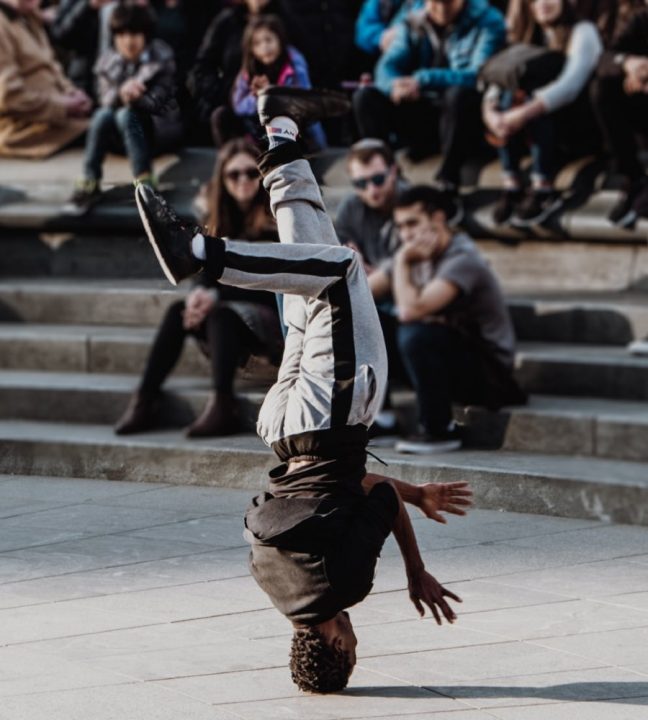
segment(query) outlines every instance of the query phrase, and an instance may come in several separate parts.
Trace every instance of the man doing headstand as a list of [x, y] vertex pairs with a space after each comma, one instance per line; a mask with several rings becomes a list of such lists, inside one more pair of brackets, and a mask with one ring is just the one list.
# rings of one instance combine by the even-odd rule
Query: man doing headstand
[[403, 501], [417, 505], [427, 516], [444, 523], [440, 511], [463, 515], [471, 494], [465, 483], [414, 485], [366, 473], [367, 430], [381, 406], [387, 378], [387, 360], [380, 323], [359, 254], [339, 244], [314, 177], [296, 141], [299, 127], [349, 109], [346, 99], [335, 94], [275, 87], [259, 93], [259, 116], [269, 135], [270, 147], [259, 162], [278, 227], [281, 244], [251, 243], [203, 236], [199, 228], [185, 225], [150, 187], [139, 185], [135, 196], [147, 234], [164, 271], [173, 284], [205, 268], [221, 283], [282, 293], [287, 331], [284, 355], [275, 385], [269, 390], [260, 412], [256, 430], [283, 463], [271, 471], [268, 491], [255, 498], [245, 516], [245, 535], [251, 544], [250, 569], [256, 581], [295, 628], [291, 651], [291, 674], [300, 689], [332, 693], [345, 687], [354, 665], [356, 638], [346, 609], [362, 600], [371, 590], [376, 563], [385, 539], [393, 530], [405, 562], [410, 598], [422, 616], [427, 604], [439, 624], [442, 615], [451, 623], [456, 617], [445, 597], [461, 601], [426, 572]]

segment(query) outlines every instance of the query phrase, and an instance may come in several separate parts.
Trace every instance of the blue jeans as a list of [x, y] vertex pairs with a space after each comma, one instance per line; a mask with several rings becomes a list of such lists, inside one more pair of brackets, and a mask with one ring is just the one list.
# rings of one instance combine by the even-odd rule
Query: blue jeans
[[132, 108], [124, 107], [119, 109], [109, 108], [101, 108], [94, 113], [87, 134], [85, 152], [84, 177], [89, 180], [100, 180], [102, 176], [102, 168], [107, 152], [121, 153], [126, 152], [135, 178], [151, 172], [152, 158], [152, 121], [150, 117]]
[[417, 396], [419, 423], [423, 431], [432, 434], [439, 434], [446, 430], [452, 418], [452, 401], [473, 404], [482, 404], [484, 397], [485, 379], [479, 352], [465, 337], [452, 327], [439, 323], [412, 322], [399, 325], [397, 339], [402, 360]]
[[[534, 179], [551, 182], [556, 172], [555, 147], [556, 142], [555, 131], [555, 122], [552, 114], [543, 114], [529, 123], [525, 128], [509, 139], [508, 143], [499, 150], [500, 161], [506, 174], [517, 177], [520, 175], [520, 164], [527, 151], [527, 144], [530, 145], [532, 164], [532, 172]], [[511, 93], [504, 93], [500, 105], [501, 110], [509, 109], [512, 105], [512, 97]]]

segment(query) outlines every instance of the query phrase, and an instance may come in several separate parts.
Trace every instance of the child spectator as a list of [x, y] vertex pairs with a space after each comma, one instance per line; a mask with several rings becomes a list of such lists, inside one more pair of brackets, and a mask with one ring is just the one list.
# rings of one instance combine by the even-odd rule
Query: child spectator
[[[256, 139], [263, 135], [257, 117], [256, 107], [258, 91], [270, 85], [288, 86], [306, 88], [311, 87], [307, 64], [302, 54], [288, 44], [284, 26], [277, 16], [263, 15], [251, 20], [243, 34], [243, 62], [232, 91], [231, 109], [226, 107], [218, 108], [213, 117], [213, 128], [215, 143], [218, 147], [231, 138], [246, 134]], [[304, 139], [310, 151], [317, 151], [326, 147], [326, 138], [320, 123], [309, 126]]]
[[232, 88], [242, 63], [242, 39], [245, 28], [250, 19], [262, 13], [269, 14], [279, 14], [278, 0], [244, 0], [244, 2], [225, 8], [213, 19], [206, 32], [196, 56], [195, 63], [189, 74], [187, 84], [197, 115], [198, 122], [204, 126], [209, 125], [211, 116], [215, 109], [229, 103]]
[[[108, 152], [127, 152], [135, 182], [153, 183], [152, 162], [155, 139], [158, 134], [167, 136], [180, 135], [177, 102], [175, 96], [175, 64], [172, 50], [161, 40], [152, 40], [155, 22], [152, 12], [148, 7], [121, 5], [114, 10], [110, 21], [115, 46], [101, 55], [96, 70], [100, 107], [93, 115], [86, 141], [84, 175], [73, 196], [70, 209], [82, 212], [86, 210], [100, 197], [103, 161]], [[159, 126], [154, 128], [154, 116]]]
[[86, 118], [93, 105], [88, 96], [69, 81], [56, 60], [39, 14], [39, 0], [0, 0], [0, 156], [11, 157], [45, 158], [66, 146], [82, 135], [87, 126]]
[[[587, 136], [586, 113], [581, 105], [587, 100], [584, 91], [602, 53], [602, 43], [596, 26], [590, 21], [577, 21], [575, 12], [569, 0], [523, 0], [510, 32], [512, 42], [547, 48], [547, 59], [552, 51], [564, 57], [564, 64], [557, 77], [544, 86], [535, 88], [522, 104], [514, 106], [513, 92], [499, 93], [492, 87], [487, 94], [483, 106], [484, 121], [501, 145], [500, 159], [503, 166], [505, 189], [494, 209], [494, 219], [498, 224], [508, 221], [519, 227], [528, 227], [542, 222], [562, 205], [562, 199], [554, 188], [556, 140], [556, 133], [576, 127], [581, 136]], [[520, 171], [525, 135], [529, 138], [533, 162], [532, 187], [529, 193], [524, 193]]]
[[[115, 427], [117, 434], [132, 434], [150, 429], [159, 423], [159, 404], [162, 385], [179, 359], [187, 336], [195, 337], [210, 360], [212, 369], [213, 393], [202, 414], [187, 430], [188, 437], [219, 436], [239, 432], [242, 428], [233, 386], [237, 367], [244, 364], [251, 355], [262, 355], [276, 361], [280, 359], [283, 343], [274, 293], [240, 289], [212, 281], [207, 274], [202, 274], [186, 299], [170, 306], [161, 324], [150, 352], [143, 378], [126, 411]], [[258, 150], [240, 138], [227, 144], [220, 151], [213, 181], [210, 188], [207, 227], [211, 234], [252, 241], [277, 241], [276, 229], [256, 165]]]

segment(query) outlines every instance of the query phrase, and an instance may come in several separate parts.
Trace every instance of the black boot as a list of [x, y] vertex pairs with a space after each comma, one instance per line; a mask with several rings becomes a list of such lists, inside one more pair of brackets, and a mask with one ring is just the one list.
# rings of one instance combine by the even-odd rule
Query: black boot
[[116, 424], [114, 430], [117, 435], [125, 435], [138, 433], [147, 431], [155, 427], [157, 423], [159, 406], [159, 395], [147, 395], [139, 392], [133, 395], [126, 410]]
[[187, 437], [205, 437], [224, 436], [234, 434], [241, 430], [241, 424], [236, 400], [233, 395], [224, 393], [215, 393], [208, 402], [200, 416], [186, 431]]

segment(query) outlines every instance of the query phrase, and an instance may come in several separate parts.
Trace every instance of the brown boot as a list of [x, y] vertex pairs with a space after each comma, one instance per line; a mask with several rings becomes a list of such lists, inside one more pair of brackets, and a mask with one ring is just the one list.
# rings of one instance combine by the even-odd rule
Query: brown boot
[[240, 431], [241, 427], [237, 401], [232, 394], [214, 393], [208, 402], [199, 418], [186, 430], [187, 437], [207, 437], [231, 435]]
[[126, 410], [120, 419], [116, 423], [114, 430], [117, 435], [125, 435], [143, 432], [151, 429], [156, 426], [159, 402], [159, 396], [152, 396], [135, 393], [132, 397]]

